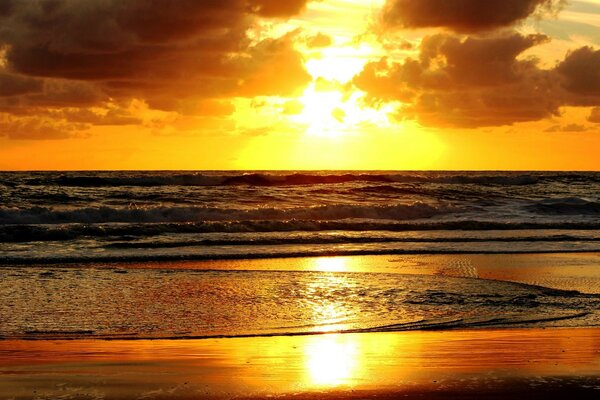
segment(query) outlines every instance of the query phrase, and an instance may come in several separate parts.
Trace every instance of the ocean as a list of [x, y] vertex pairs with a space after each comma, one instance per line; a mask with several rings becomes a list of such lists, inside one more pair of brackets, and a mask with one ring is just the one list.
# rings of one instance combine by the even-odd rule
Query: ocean
[[[592, 254], [600, 252], [600, 173], [558, 172], [386, 172], [327, 171], [319, 172], [222, 172], [1, 172], [0, 182], [0, 338], [96, 337], [101, 338], [165, 338], [300, 334], [315, 333], [528, 325], [557, 326], [599, 326], [600, 280], [589, 276], [579, 277], [576, 285], [552, 285], [545, 275], [529, 280], [485, 279], [476, 274], [461, 255]], [[379, 255], [400, 261], [390, 268], [336, 269], [336, 256]], [[433, 274], [419, 274], [405, 265], [417, 265], [426, 256], [449, 255], [454, 272], [438, 266]], [[291, 257], [317, 257], [332, 262], [333, 268], [304, 268]], [[240, 268], [235, 260], [257, 259]], [[184, 268], [174, 262], [187, 261]], [[273, 264], [275, 258], [287, 261]]]

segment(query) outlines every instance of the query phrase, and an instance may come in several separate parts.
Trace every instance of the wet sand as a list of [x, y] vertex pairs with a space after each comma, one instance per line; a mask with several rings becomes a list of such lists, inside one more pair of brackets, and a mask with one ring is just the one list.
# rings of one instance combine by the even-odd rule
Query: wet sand
[[8, 340], [0, 341], [0, 399], [179, 399], [285, 398], [302, 399], [422, 398], [426, 399], [449, 398], [598, 398], [600, 394], [600, 328], [557, 329], [521, 329], [405, 332], [357, 334], [335, 334], [293, 337], [272, 337], [194, 340], [96, 340], [30, 341]]

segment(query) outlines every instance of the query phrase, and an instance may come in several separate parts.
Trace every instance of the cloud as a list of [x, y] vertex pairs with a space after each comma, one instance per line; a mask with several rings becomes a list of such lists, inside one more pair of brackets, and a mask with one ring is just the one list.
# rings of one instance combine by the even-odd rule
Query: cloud
[[575, 50], [567, 54], [564, 60], [557, 66], [556, 70], [563, 80], [563, 85], [569, 93], [569, 103], [573, 105], [600, 105], [600, 51], [587, 46]]
[[499, 1], [465, 0], [388, 0], [383, 9], [381, 17], [383, 25], [387, 27], [410, 28], [429, 28], [433, 27], [446, 28], [459, 32], [474, 32], [491, 30], [496, 28], [510, 26], [537, 12], [555, 12], [562, 7], [564, 1], [558, 0], [503, 0]]
[[288, 18], [302, 11], [307, 0], [278, 1], [274, 0], [183, 0], [175, 2], [168, 0], [39, 0], [35, 1], [3, 1], [0, 10], [0, 46], [3, 50], [3, 69], [0, 73], [0, 110], [18, 115], [36, 107], [103, 107], [110, 101], [124, 102], [139, 98], [153, 107], [190, 114], [195, 112], [188, 105], [210, 99], [220, 99], [232, 96], [287, 95], [294, 93], [311, 80], [304, 67], [300, 54], [294, 49], [292, 37], [287, 36], [254, 42], [246, 33], [261, 17]]
[[306, 0], [253, 0], [249, 2], [251, 11], [257, 14], [267, 17], [287, 17], [298, 14], [304, 9]]
[[277, 39], [265, 39], [251, 49], [246, 59], [240, 62], [244, 73], [238, 83], [238, 87], [234, 92], [238, 96], [252, 97], [261, 95], [284, 96], [296, 94], [298, 90], [307, 85], [312, 79], [304, 67], [301, 55], [293, 49], [292, 36], [285, 36]]
[[243, 72], [231, 60], [242, 60], [239, 56], [253, 50], [245, 33], [252, 21], [250, 12], [281, 16], [298, 9], [303, 2], [293, 1], [292, 6], [277, 6], [278, 2], [230, 0], [214, 1], [199, 1], [185, 0], [174, 2], [165, 0], [111, 1], [42, 0], [34, 2], [18, 2], [10, 16], [2, 18], [3, 27], [0, 31], [0, 40], [10, 47], [6, 55], [7, 63], [14, 71], [33, 76], [52, 77], [93, 81], [111, 81], [128, 82], [133, 86], [158, 84], [184, 77], [188, 80], [205, 76], [217, 78]]
[[81, 108], [53, 110], [48, 111], [46, 114], [57, 119], [63, 119], [70, 123], [88, 124], [96, 126], [118, 126], [139, 124], [143, 122], [142, 118], [138, 117], [129, 110], [124, 108], [114, 106], [106, 109], [85, 109]]
[[526, 35], [504, 32], [479, 36], [459, 36], [452, 34], [439, 34], [425, 37], [421, 42], [418, 58], [408, 58], [401, 62], [392, 62], [384, 58], [378, 61], [366, 64], [363, 70], [354, 78], [353, 83], [367, 94], [371, 104], [386, 102], [401, 102], [395, 118], [416, 120], [425, 126], [475, 128], [479, 127], [509, 125], [520, 122], [535, 121], [560, 114], [560, 108], [566, 106], [600, 106], [600, 50], [584, 47], [571, 51], [554, 68], [546, 69], [540, 68], [537, 59], [522, 55], [528, 49], [547, 42], [550, 38], [540, 34]]
[[231, 114], [235, 111], [235, 107], [232, 102], [225, 99], [177, 99], [169, 98], [170, 104], [163, 104], [157, 108], [164, 110], [174, 111], [182, 115], [191, 116], [227, 116]]
[[13, 96], [31, 93], [42, 92], [43, 80], [31, 78], [25, 76], [17, 75], [5, 72], [0, 70], [0, 97]]
[[327, 35], [320, 32], [315, 35], [307, 38], [306, 43], [307, 47], [310, 48], [319, 48], [326, 47], [330, 46], [333, 42], [331, 37]]
[[89, 125], [77, 123], [70, 123], [63, 120], [57, 120], [50, 118], [34, 116], [18, 117], [5, 113], [0, 113], [0, 136], [4, 136], [10, 139], [29, 140], [54, 139], [64, 139], [75, 135], [89, 129]]
[[517, 122], [537, 120], [557, 114], [560, 104], [553, 95], [554, 83], [550, 72], [538, 69], [536, 60], [518, 58], [524, 51], [547, 40], [543, 35], [522, 35], [514, 33], [507, 35], [463, 39], [449, 34], [440, 34], [423, 38], [418, 59], [409, 58], [398, 64], [383, 59], [367, 65], [354, 80], [355, 85], [376, 100], [389, 101], [399, 101], [404, 103], [399, 112], [399, 118], [414, 119], [427, 126], [474, 127], [507, 125]]
[[556, 125], [553, 126], [545, 130], [545, 132], [582, 132], [587, 130], [589, 129], [585, 126], [580, 124], [571, 123], [564, 126]]
[[600, 107], [596, 107], [594, 108], [593, 108], [589, 116], [588, 117], [588, 121], [591, 122], [596, 123], [600, 123]]
[[[22, 89], [20, 92], [13, 90], [13, 96], [0, 96], [0, 111], [15, 114], [13, 115], [32, 114], [37, 113], [39, 108], [84, 107], [101, 106], [109, 100], [109, 97], [96, 85], [92, 83], [60, 79], [34, 79], [23, 76], [13, 76], [9, 77], [12, 81], [12, 87], [18, 86]], [[26, 82], [26, 86], [18, 82]]]

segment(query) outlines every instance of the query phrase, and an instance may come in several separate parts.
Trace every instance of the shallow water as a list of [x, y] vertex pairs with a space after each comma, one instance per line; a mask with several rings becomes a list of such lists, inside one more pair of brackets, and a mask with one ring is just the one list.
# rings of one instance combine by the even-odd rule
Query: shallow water
[[[501, 256], [483, 255], [469, 258], [454, 256], [413, 256], [396, 260], [392, 256], [361, 259], [353, 257], [205, 262], [198, 264], [136, 264], [45, 266], [6, 266], [0, 269], [0, 336], [7, 338], [55, 339], [60, 338], [178, 338], [258, 335], [262, 336], [308, 334], [331, 332], [360, 332], [487, 327], [550, 326], [600, 326], [600, 276], [588, 257], [584, 272], [577, 273], [576, 256], [571, 257], [568, 262], [555, 255], [550, 263], [539, 260], [536, 266], [532, 255]], [[545, 280], [549, 287], [521, 283], [535, 278]], [[540, 264], [557, 269], [539, 272]], [[568, 288], [588, 291], [582, 293]]]

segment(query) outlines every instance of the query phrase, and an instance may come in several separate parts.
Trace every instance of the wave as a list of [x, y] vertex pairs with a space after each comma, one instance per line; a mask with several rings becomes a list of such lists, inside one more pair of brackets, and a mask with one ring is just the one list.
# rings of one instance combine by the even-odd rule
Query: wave
[[102, 247], [108, 248], [123, 249], [151, 249], [206, 246], [250, 246], [273, 245], [308, 244], [349, 244], [372, 243], [467, 243], [490, 242], [508, 243], [515, 242], [573, 242], [578, 241], [595, 242], [600, 241], [600, 237], [594, 237], [586, 238], [578, 236], [560, 235], [542, 237], [538, 236], [496, 237], [419, 237], [415, 238], [407, 237], [372, 237], [364, 236], [360, 237], [336, 236], [326, 237], [291, 237], [240, 239], [210, 239], [156, 242], [138, 242], [124, 241], [110, 242]]
[[346, 204], [311, 206], [305, 207], [232, 209], [212, 207], [148, 207], [144, 208], [134, 207], [121, 208], [101, 207], [95, 208], [91, 207], [65, 210], [46, 207], [18, 208], [0, 208], [0, 224], [47, 224], [80, 223], [135, 222], [155, 223], [160, 222], [228, 221], [277, 220], [312, 220], [374, 219], [403, 220], [426, 218], [455, 211], [453, 207], [441, 205], [432, 205], [420, 202], [409, 204], [383, 205], [372, 205]]
[[561, 215], [600, 215], [600, 202], [574, 197], [568, 197], [566, 198], [552, 198], [540, 200], [534, 204], [527, 207], [530, 210], [536, 213], [542, 214]]
[[254, 220], [252, 221], [212, 221], [173, 223], [109, 223], [93, 224], [77, 223], [46, 225], [0, 225], [0, 242], [61, 241], [72, 240], [83, 237], [93, 237], [100, 238], [107, 237], [130, 238], [150, 237], [167, 234], [234, 233], [289, 232], [300, 231], [309, 232], [332, 231], [347, 231], [356, 232], [379, 231], [400, 232], [409, 231], [460, 230], [476, 231], [491, 230], [505, 231], [510, 230], [548, 230], [552, 229], [569, 230], [600, 230], [600, 221], [582, 222], [552, 222], [536, 223], [532, 222], [510, 223], [505, 222], [468, 220], [464, 221], [418, 222], [373, 222], [284, 220], [278, 221]]
[[484, 173], [406, 173], [339, 173], [335, 174], [317, 173], [293, 173], [289, 174], [271, 173], [253, 173], [233, 174], [177, 173], [137, 174], [118, 173], [89, 175], [57, 174], [50, 174], [24, 179], [24, 183], [30, 185], [53, 185], [83, 187], [125, 186], [231, 186], [235, 185], [272, 186], [335, 184], [354, 182], [391, 183], [430, 183], [453, 184], [504, 185], [534, 185], [555, 178], [569, 179], [567, 175], [546, 176], [542, 174]]

